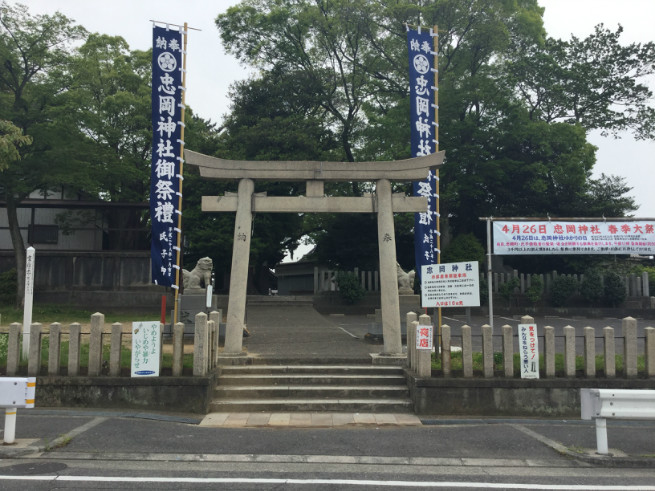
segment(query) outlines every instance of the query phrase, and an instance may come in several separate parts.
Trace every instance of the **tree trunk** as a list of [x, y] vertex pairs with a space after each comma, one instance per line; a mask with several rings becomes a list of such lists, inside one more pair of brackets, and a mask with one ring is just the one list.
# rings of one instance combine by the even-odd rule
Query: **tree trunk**
[[15, 255], [17, 275], [17, 281], [16, 304], [20, 309], [24, 304], [25, 282], [26, 249], [20, 230], [17, 213], [17, 204], [13, 196], [7, 196], [6, 202], [7, 204], [6, 210], [10, 234]]

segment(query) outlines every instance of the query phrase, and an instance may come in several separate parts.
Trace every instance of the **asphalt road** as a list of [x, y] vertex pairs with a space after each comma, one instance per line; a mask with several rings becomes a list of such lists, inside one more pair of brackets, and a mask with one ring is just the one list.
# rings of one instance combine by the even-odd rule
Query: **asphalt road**
[[21, 448], [0, 447], [0, 489], [397, 489], [431, 488], [436, 489], [612, 489], [616, 490], [655, 489], [655, 422], [607, 422], [611, 456], [596, 456], [594, 426], [591, 422], [557, 420], [427, 419], [422, 427], [393, 427], [377, 426], [313, 429], [208, 428], [198, 425], [199, 418], [189, 415], [171, 415], [70, 411], [25, 410], [18, 413], [17, 434]]

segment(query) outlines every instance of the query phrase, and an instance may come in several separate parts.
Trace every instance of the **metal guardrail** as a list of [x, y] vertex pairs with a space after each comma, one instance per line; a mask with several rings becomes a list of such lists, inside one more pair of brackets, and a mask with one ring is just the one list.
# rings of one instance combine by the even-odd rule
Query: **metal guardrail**
[[18, 378], [20, 377], [2, 377], [0, 380], [0, 407], [5, 408], [4, 444], [15, 444], [16, 413], [18, 408], [33, 408], [35, 401], [36, 377]]
[[581, 419], [586, 420], [595, 419], [596, 426], [597, 450], [599, 454], [609, 454], [607, 435], [606, 419], [628, 419], [655, 420], [655, 390], [607, 389], [581, 389], [580, 395], [581, 403]]

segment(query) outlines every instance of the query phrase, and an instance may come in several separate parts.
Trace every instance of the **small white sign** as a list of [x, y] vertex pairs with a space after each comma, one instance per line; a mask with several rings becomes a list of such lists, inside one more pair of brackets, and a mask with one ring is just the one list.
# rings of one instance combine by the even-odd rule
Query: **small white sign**
[[521, 378], [535, 379], [539, 379], [539, 355], [537, 329], [536, 324], [519, 324], [518, 326], [520, 361]]
[[132, 344], [131, 373], [131, 377], [159, 376], [160, 362], [160, 321], [142, 321], [140, 322], [133, 322], [132, 331]]
[[418, 325], [416, 329], [416, 349], [432, 350], [433, 345], [433, 325]]
[[421, 273], [421, 307], [480, 307], [478, 261], [465, 262], [427, 265], [422, 266]]

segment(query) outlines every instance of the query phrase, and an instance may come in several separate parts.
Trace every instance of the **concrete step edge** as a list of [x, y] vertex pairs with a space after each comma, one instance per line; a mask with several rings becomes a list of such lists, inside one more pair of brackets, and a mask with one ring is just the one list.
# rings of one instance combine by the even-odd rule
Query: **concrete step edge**
[[225, 371], [254, 370], [263, 370], [267, 369], [279, 371], [280, 370], [300, 370], [311, 369], [321, 371], [328, 369], [339, 370], [351, 370], [355, 371], [366, 370], [371, 370], [383, 372], [386, 371], [401, 371], [404, 369], [398, 366], [384, 365], [358, 364], [271, 364], [259, 364], [255, 365], [226, 365], [221, 368]]
[[325, 386], [303, 385], [253, 385], [237, 386], [216, 386], [215, 391], [249, 391], [254, 392], [259, 390], [276, 391], [301, 391], [299, 390], [320, 392], [323, 391], [335, 391], [339, 390], [344, 391], [348, 390], [357, 391], [365, 391], [369, 390], [395, 392], [408, 391], [407, 387], [400, 386], [366, 385], [343, 385]]

